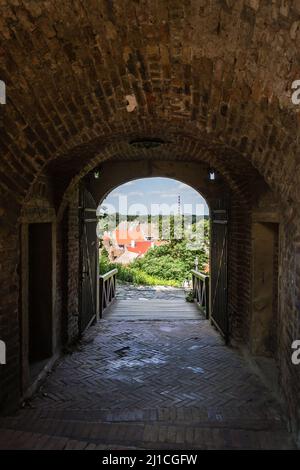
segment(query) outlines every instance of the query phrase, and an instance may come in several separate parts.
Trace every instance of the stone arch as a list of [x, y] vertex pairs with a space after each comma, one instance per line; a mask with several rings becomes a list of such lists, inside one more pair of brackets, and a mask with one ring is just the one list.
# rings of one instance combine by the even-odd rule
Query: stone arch
[[[296, 167], [292, 165], [292, 158], [286, 159], [290, 166], [285, 170], [283, 152], [272, 147], [267, 149], [250, 147], [249, 152], [241, 151], [239, 147], [224, 143], [226, 136], [219, 133], [217, 141], [214, 134], [205, 132], [203, 138], [203, 130], [197, 126], [191, 127], [186, 125], [181, 119], [177, 124], [179, 130], [175, 131], [172, 121], [161, 120], [154, 125], [146, 126], [141, 130], [132, 131], [132, 127], [139, 129], [141, 123], [134, 118], [128, 129], [121, 133], [112, 131], [106, 135], [89, 139], [63, 152], [60, 150], [58, 154], [54, 154], [37, 170], [33, 172], [31, 178], [33, 182], [38, 180], [39, 174], [43, 174], [49, 170], [55, 174], [61, 173], [70, 179], [69, 185], [74, 177], [74, 183], [88, 171], [107, 158], [127, 159], [132, 158], [154, 158], [169, 159], [171, 153], [180, 153], [179, 159], [191, 159], [209, 161], [218, 171], [227, 173], [227, 177], [233, 180], [240, 180], [244, 173], [250, 180], [250, 172], [253, 176], [260, 174], [266, 182], [278, 195], [283, 200], [297, 200], [296, 182], [297, 174]], [[129, 142], [138, 138], [152, 138], [163, 137], [168, 142], [158, 151], [131, 149]], [[31, 182], [21, 193], [16, 185], [12, 186], [10, 197], [21, 201], [32, 186]], [[272, 173], [279, 169], [288, 176], [290, 180], [282, 179], [282, 173], [276, 176]], [[273, 152], [276, 152], [277, 164], [270, 166]], [[250, 139], [244, 134], [243, 146], [247, 147]], [[256, 140], [266, 141], [266, 136], [259, 136], [256, 131]], [[265, 154], [265, 165], [260, 158], [261, 154]], [[115, 127], [126, 126], [126, 120]], [[90, 133], [95, 133], [94, 129], [90, 129]], [[248, 129], [251, 123], [247, 122]]]

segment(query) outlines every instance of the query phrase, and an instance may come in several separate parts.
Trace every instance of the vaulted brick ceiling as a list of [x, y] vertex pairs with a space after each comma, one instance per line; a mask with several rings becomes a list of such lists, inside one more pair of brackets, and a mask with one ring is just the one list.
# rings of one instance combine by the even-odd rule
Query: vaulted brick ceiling
[[[291, 85], [293, 80], [300, 79], [300, 1], [210, 0], [112, 1], [90, 0], [2, 0], [0, 5], [0, 78], [7, 83], [7, 105], [0, 108], [2, 120], [0, 177], [1, 191], [20, 202], [44, 167], [56, 178], [61, 177], [66, 188], [79, 172], [83, 174], [105, 158], [133, 158], [196, 159], [208, 161], [224, 175], [232, 186], [251, 181], [259, 174], [285, 199], [300, 199], [298, 162], [299, 108], [291, 103]], [[129, 143], [133, 138], [164, 138], [168, 143], [151, 150], [136, 148]], [[127, 111], [126, 95], [135, 95], [138, 107], [132, 112]]]

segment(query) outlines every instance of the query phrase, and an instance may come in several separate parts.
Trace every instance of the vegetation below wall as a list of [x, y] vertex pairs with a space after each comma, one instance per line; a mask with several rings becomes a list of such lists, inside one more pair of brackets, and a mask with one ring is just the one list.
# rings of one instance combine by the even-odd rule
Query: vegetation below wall
[[156, 277], [148, 274], [140, 269], [134, 266], [134, 262], [131, 265], [125, 266], [115, 263], [110, 263], [106, 256], [102, 256], [100, 262], [100, 274], [107, 272], [112, 269], [117, 268], [118, 270], [117, 278], [122, 281], [127, 282], [134, 284], [141, 285], [155, 285], [180, 286], [181, 284], [180, 282], [173, 280], [167, 280], [160, 277]]

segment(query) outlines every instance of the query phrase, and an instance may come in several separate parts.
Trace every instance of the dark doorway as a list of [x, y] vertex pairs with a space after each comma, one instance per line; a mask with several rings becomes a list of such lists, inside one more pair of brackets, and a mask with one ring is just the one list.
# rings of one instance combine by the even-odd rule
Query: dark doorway
[[253, 354], [263, 356], [275, 357], [276, 353], [277, 342], [278, 302], [278, 254], [279, 224], [275, 223], [259, 222], [255, 222], [253, 226], [252, 236], [253, 250], [252, 309], [251, 333], [251, 347]]
[[32, 364], [44, 360], [52, 355], [52, 223], [35, 223], [29, 225], [29, 274], [28, 297], [29, 331], [29, 363]]

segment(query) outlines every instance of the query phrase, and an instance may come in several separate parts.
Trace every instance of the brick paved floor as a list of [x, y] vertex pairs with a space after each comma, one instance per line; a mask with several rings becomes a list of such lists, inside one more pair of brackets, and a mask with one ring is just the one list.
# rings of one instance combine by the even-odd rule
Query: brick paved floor
[[0, 448], [94, 449], [98, 448], [205, 449], [228, 449], [293, 448], [293, 442], [285, 427], [280, 408], [256, 376], [251, 373], [239, 353], [225, 346], [217, 333], [205, 320], [193, 321], [115, 321], [103, 320], [89, 330], [76, 350], [62, 358], [41, 389], [29, 404], [15, 416], [0, 419]]

